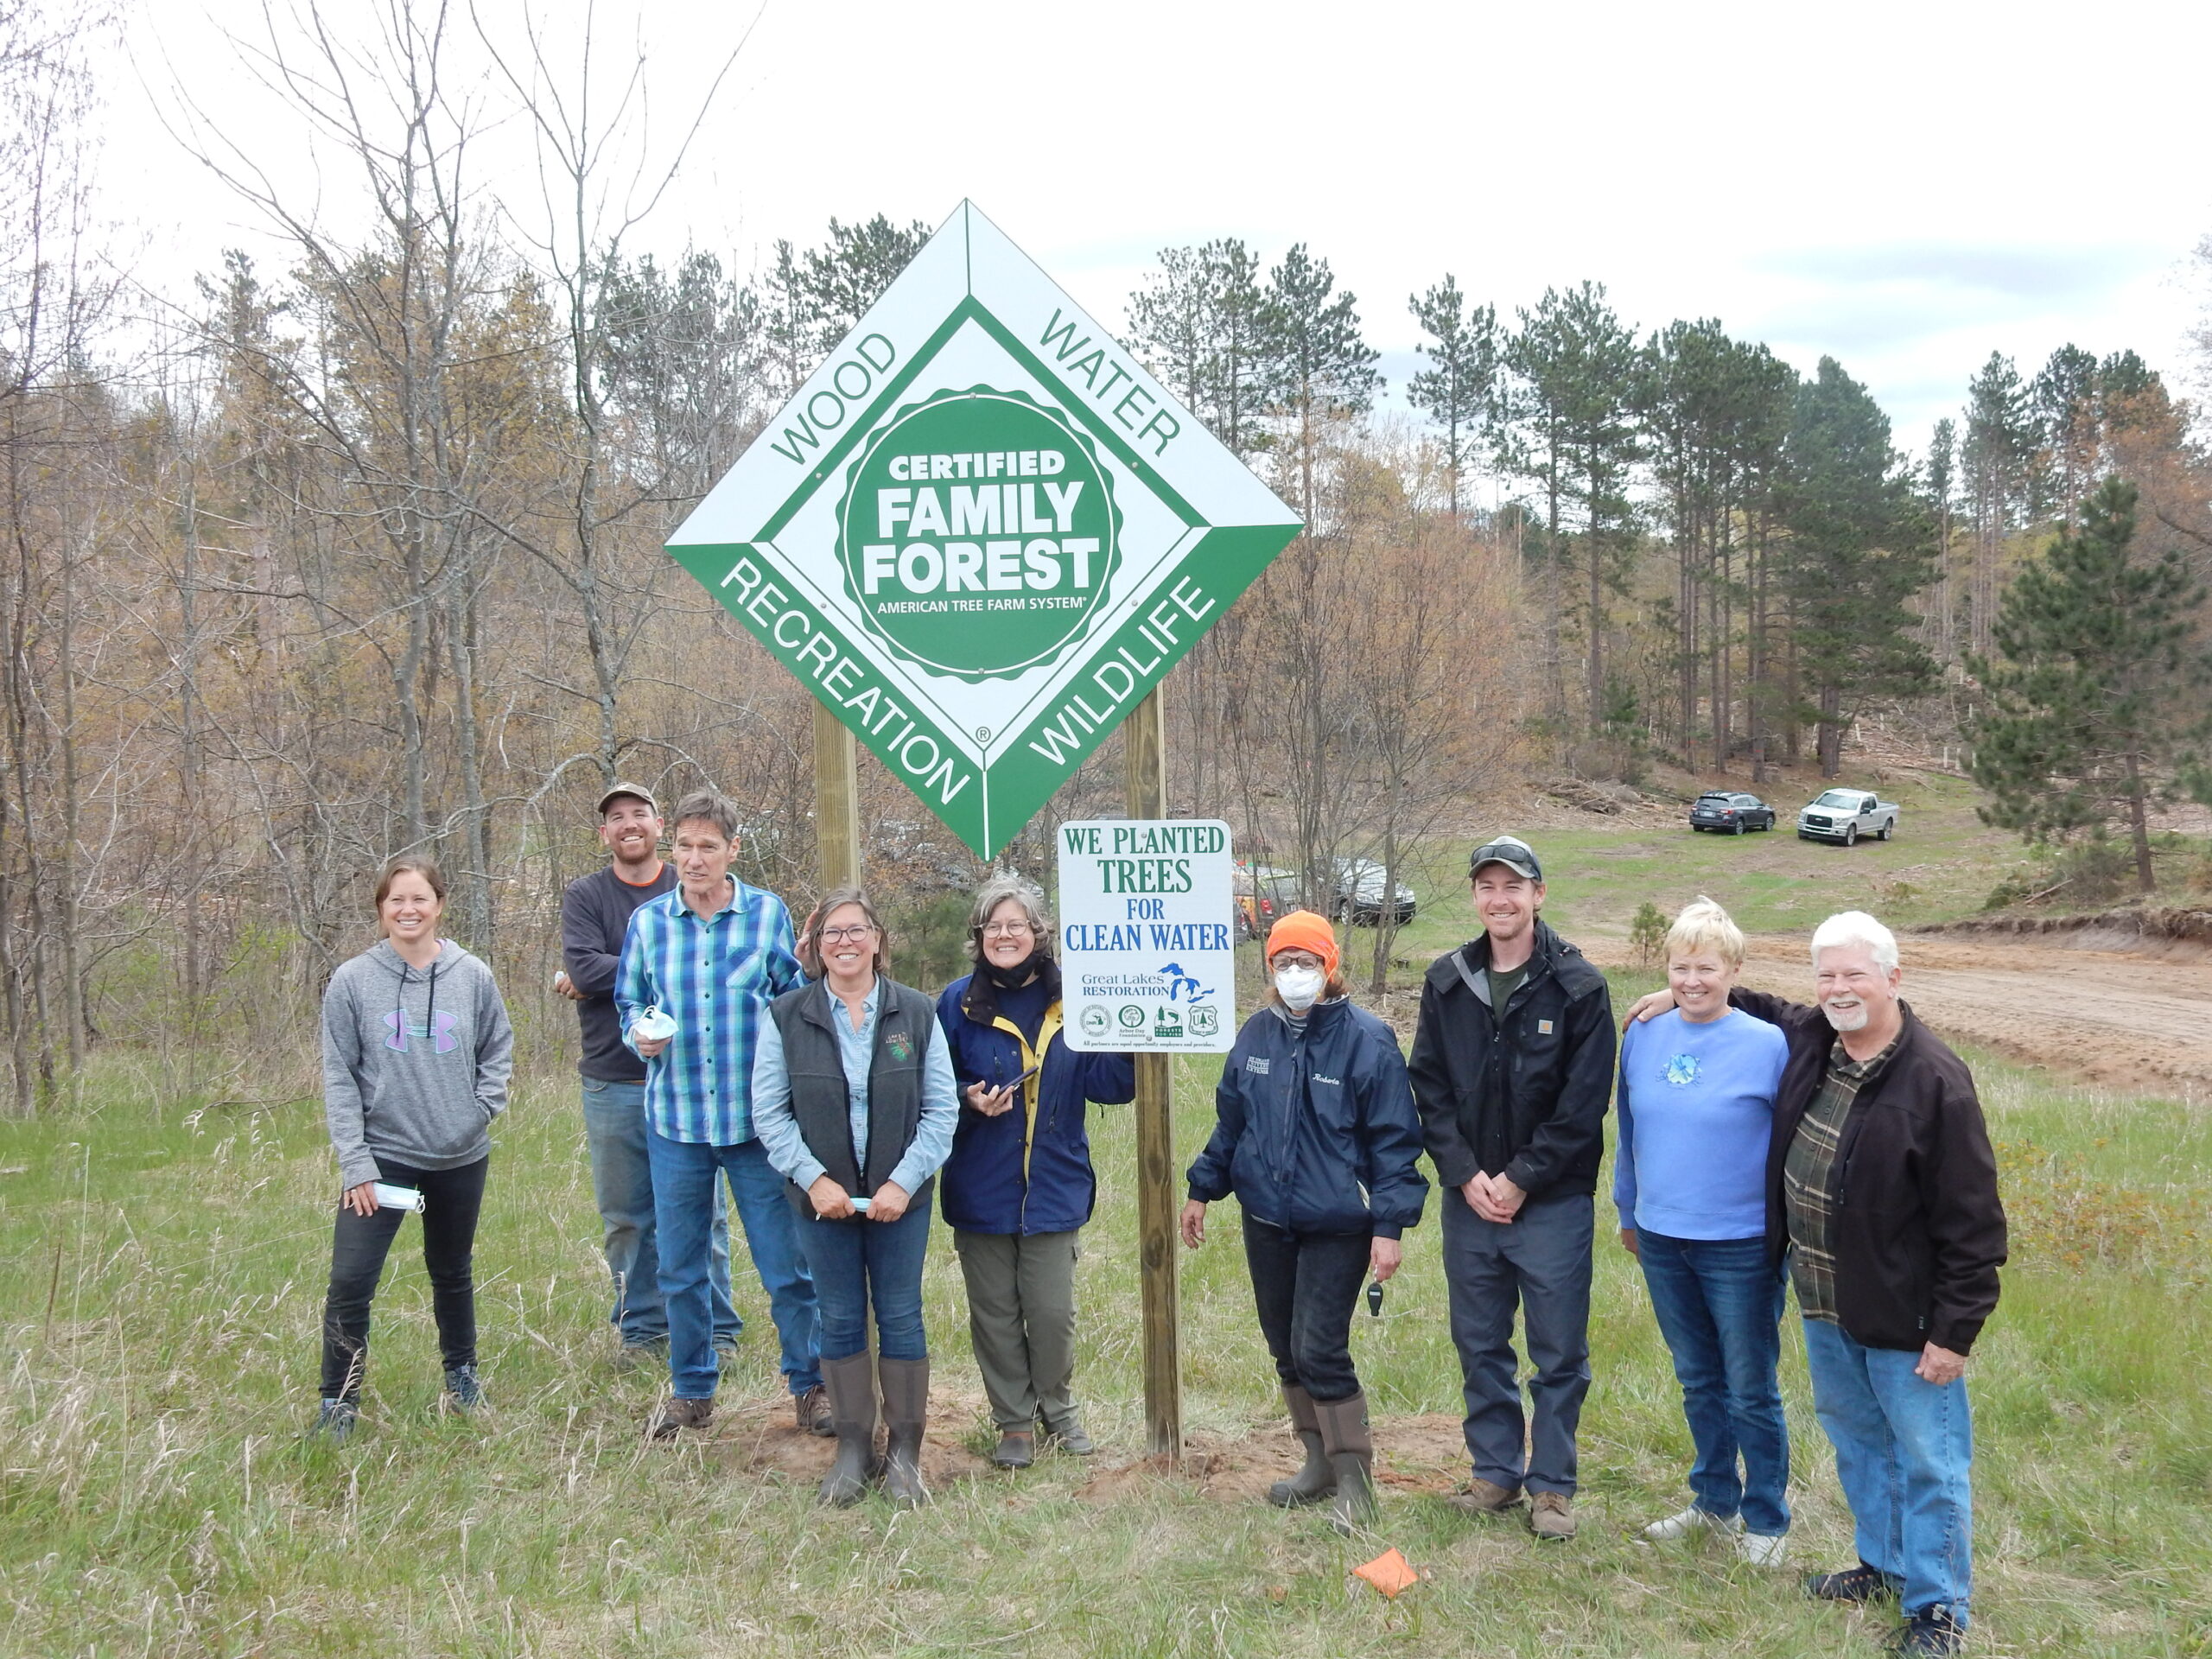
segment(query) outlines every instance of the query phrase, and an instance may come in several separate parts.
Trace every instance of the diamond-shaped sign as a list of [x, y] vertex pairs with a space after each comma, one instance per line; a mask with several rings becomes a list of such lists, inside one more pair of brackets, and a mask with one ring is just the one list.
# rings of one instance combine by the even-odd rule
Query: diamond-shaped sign
[[970, 204], [963, 203], [675, 534], [667, 549], [965, 843], [986, 858], [1005, 844], [1301, 528], [1297, 517]]

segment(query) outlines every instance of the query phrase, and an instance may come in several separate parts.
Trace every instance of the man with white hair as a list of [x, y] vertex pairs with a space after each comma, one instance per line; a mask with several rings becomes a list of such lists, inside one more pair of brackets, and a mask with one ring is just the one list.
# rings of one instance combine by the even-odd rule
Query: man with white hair
[[[1963, 1376], [1973, 1344], [1996, 1305], [2007, 1238], [1992, 1150], [1969, 1069], [1902, 1001], [1897, 939], [1872, 916], [1849, 911], [1827, 918], [1812, 936], [1816, 1007], [1738, 988], [1732, 1004], [1783, 1029], [1790, 1050], [1777, 1095], [1766, 1179], [1768, 1249], [1777, 1263], [1786, 1253], [1803, 1321], [1816, 1413], [1835, 1450], [1839, 1476], [1855, 1522], [1858, 1563], [1808, 1580], [1808, 1595], [1846, 1603], [1897, 1597], [1906, 1618], [1891, 1649], [1909, 1656], [1957, 1653], [1967, 1624], [1971, 1583], [1971, 1421]], [[1663, 991], [1637, 1004], [1635, 1017], [1649, 1018], [1673, 1002]]]

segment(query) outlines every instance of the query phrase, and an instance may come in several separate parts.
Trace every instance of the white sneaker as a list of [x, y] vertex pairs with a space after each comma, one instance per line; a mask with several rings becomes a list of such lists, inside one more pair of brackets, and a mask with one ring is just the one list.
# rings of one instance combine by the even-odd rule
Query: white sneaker
[[1664, 1542], [1680, 1541], [1700, 1531], [1708, 1530], [1727, 1535], [1740, 1534], [1744, 1524], [1739, 1516], [1721, 1517], [1693, 1505], [1680, 1512], [1645, 1527], [1639, 1535], [1648, 1542]]
[[1786, 1536], [1783, 1535], [1756, 1535], [1738, 1531], [1732, 1540], [1735, 1553], [1739, 1560], [1758, 1567], [1775, 1568], [1785, 1565]]

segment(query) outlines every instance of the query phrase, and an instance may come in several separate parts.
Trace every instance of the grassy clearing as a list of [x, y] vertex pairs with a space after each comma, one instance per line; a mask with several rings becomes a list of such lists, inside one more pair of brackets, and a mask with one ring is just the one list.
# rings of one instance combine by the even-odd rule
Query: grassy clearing
[[[1382, 1320], [1359, 1320], [1357, 1352], [1377, 1404], [1386, 1465], [1418, 1483], [1392, 1490], [1378, 1542], [1348, 1548], [1313, 1520], [1206, 1496], [1192, 1482], [1131, 1473], [1102, 1502], [1074, 1459], [952, 1484], [930, 1512], [818, 1512], [803, 1480], [734, 1475], [728, 1443], [666, 1452], [639, 1443], [656, 1380], [613, 1370], [575, 1091], [565, 1077], [530, 1078], [500, 1135], [479, 1258], [491, 1421], [465, 1425], [434, 1414], [436, 1357], [413, 1230], [404, 1234], [378, 1305], [368, 1431], [340, 1452], [306, 1448], [332, 1173], [314, 1107], [195, 1109], [120, 1078], [78, 1117], [0, 1126], [0, 1294], [7, 1378], [0, 1396], [0, 1652], [29, 1655], [715, 1655], [758, 1652], [1192, 1654], [1822, 1655], [1870, 1651], [1882, 1625], [1802, 1604], [1783, 1580], [1707, 1555], [1640, 1548], [1626, 1530], [1677, 1503], [1688, 1448], [1666, 1360], [1630, 1261], [1601, 1234], [1580, 1541], [1542, 1552], [1512, 1522], [1471, 1527], [1431, 1494], [1449, 1471], [1403, 1453], [1422, 1414], [1458, 1410], [1432, 1221], [1415, 1236]], [[1992, 1651], [2177, 1656], [2212, 1653], [2212, 1403], [2202, 1382], [2212, 1350], [2202, 1244], [2183, 1224], [2212, 1203], [2212, 1122], [2199, 1105], [2099, 1096], [1989, 1063], [1980, 1068], [2025, 1225], [2003, 1306], [1977, 1360], [1980, 1618]], [[1126, 1114], [1106, 1112], [1098, 1141], [1107, 1196], [1086, 1238], [1083, 1384], [1109, 1465], [1140, 1446], [1131, 1137]], [[1230, 1205], [1183, 1279], [1188, 1422], [1203, 1444], [1226, 1445], [1275, 1419]], [[1849, 1535], [1792, 1343], [1783, 1369], [1797, 1455], [1796, 1557], [1807, 1567], [1847, 1559]], [[928, 1272], [929, 1320], [944, 1392], [974, 1396], [957, 1268], [941, 1235]], [[1395, 1606], [1344, 1584], [1346, 1569], [1391, 1542], [1430, 1577]], [[740, 1289], [753, 1325], [725, 1402], [775, 1393], [762, 1299]], [[1193, 1148], [1209, 1125], [1210, 1068], [1192, 1064], [1179, 1080], [1179, 1138]]]

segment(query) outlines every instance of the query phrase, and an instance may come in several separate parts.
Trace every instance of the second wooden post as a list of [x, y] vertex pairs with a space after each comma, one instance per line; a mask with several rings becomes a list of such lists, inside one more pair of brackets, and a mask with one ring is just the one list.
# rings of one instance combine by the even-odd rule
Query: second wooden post
[[[1143, 1381], [1149, 1453], [1179, 1460], [1182, 1441], [1179, 1372], [1176, 1192], [1172, 1109], [1172, 1055], [1142, 1052], [1135, 1058]], [[1127, 775], [1127, 811], [1135, 818], [1154, 819], [1166, 817], [1164, 710], [1157, 689], [1141, 701], [1122, 724]]]

